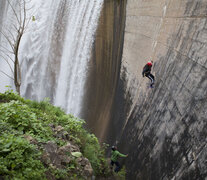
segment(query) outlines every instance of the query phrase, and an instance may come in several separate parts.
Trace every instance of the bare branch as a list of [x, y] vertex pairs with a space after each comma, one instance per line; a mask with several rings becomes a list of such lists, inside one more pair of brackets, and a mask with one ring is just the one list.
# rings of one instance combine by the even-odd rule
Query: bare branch
[[[13, 74], [13, 78], [9, 76], [9, 75], [2, 71], [0, 71], [2, 73], [14, 80], [14, 83], [17, 91], [20, 93], [21, 79], [21, 68], [18, 56], [19, 56], [19, 49], [23, 34], [24, 34], [31, 20], [31, 16], [28, 20], [27, 15], [27, 11], [33, 9], [29, 7], [27, 7], [27, 2], [29, 2], [32, 0], [26, 1], [28, 0], [18, 0], [17, 5], [19, 10], [15, 10], [17, 9], [12, 4], [11, 0], [7, 0], [7, 1], [11, 8], [17, 20], [18, 21], [11, 19], [11, 20], [10, 26], [12, 28], [8, 30], [8, 34], [3, 32], [1, 32], [5, 38], [6, 43], [10, 45], [13, 52], [10, 52], [10, 47], [6, 48], [3, 45], [2, 48], [3, 50], [0, 49], [4, 54], [0, 55], [6, 62], [9, 66], [10, 69]], [[11, 55], [6, 52], [7, 51], [13, 54], [14, 54], [14, 60], [13, 60]], [[13, 62], [14, 67], [12, 68], [11, 64], [9, 60]]]
[[26, 8], [26, 10], [27, 12], [33, 9], [33, 6], [29, 7], [31, 8]]
[[13, 28], [18, 32], [18, 29], [15, 24], [12, 24]]
[[[29, 24], [30, 24], [30, 23], [32, 19], [32, 15], [28, 18], [25, 18], [25, 23], [26, 21], [25, 25], [25, 29], [24, 31], [25, 33], [27, 29]], [[25, 8], [26, 11], [25, 12], [31, 11], [34, 7], [34, 5], [29, 8]], [[31, 0], [26, 1], [28, 2], [24, 1], [27, 3], [31, 2]], [[35, 13], [31, 13], [33, 14]]]
[[5, 71], [0, 70], [1, 74], [2, 73], [13, 80], [15, 79], [4, 72]]
[[28, 26], [31, 21], [32, 17], [30, 17], [26, 23], [24, 30], [25, 33], [26, 31]]
[[7, 0], [7, 1], [12, 9], [13, 12], [19, 24], [21, 25], [20, 21], [16, 12], [10, 1], [11, 0]]
[[23, 26], [22, 33], [24, 31], [26, 20], [26, 4], [25, 0], [23, 0], [24, 4], [24, 10], [23, 8], [24, 12], [24, 17]]
[[8, 58], [7, 60], [4, 56], [0, 55], [0, 57], [1, 57], [5, 60], [9, 67], [12, 73], [14, 73], [14, 72], [9, 62], [8, 63]]
[[[7, 50], [8, 49], [4, 50], [0, 49], [0, 51], [4, 53], [5, 55], [7, 53], [14, 54], [14, 52]], [[6, 53], [6, 51], [7, 51], [7, 52]]]
[[13, 51], [14, 51], [14, 46], [8, 36], [6, 36], [1, 30], [0, 32], [6, 39], [10, 45]]
[[14, 53], [13, 51], [9, 51], [8, 48], [7, 48], [0, 44], [0, 47], [4, 49], [5, 50], [0, 49], [0, 51], [6, 53], [5, 51], [6, 51], [11, 54], [15, 54]]
[[21, 8], [22, 10], [21, 4], [21, 0], [17, 1], [19, 2], [20, 12], [19, 10], [20, 18], [20, 27], [22, 23], [22, 19]]
[[9, 32], [11, 36], [13, 41], [15, 42], [15, 39], [13, 34], [9, 28], [8, 31]]
[[14, 64], [14, 60], [7, 54], [4, 54], [11, 60]]

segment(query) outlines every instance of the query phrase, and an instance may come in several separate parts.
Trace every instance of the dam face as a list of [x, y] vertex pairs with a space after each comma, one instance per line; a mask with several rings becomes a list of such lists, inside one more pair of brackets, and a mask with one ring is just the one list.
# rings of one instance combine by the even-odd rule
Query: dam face
[[[38, 9], [35, 15], [35, 20], [28, 29], [32, 31], [25, 35], [21, 47], [22, 71], [23, 75], [21, 93], [24, 97], [40, 101], [49, 96], [52, 103], [63, 108], [67, 113], [71, 113], [86, 120], [88, 130], [96, 134], [100, 141], [113, 145], [117, 145], [119, 151], [130, 155], [120, 162], [126, 166], [127, 180], [182, 180], [206, 180], [207, 172], [207, 81], [207, 0], [201, 0], [80, 0], [50, 0], [46, 1], [37, 0], [34, 8]], [[144, 66], [149, 60], [153, 60], [152, 74], [155, 75], [155, 88], [149, 88], [149, 79], [142, 77], [142, 71]], [[7, 21], [10, 10], [6, 1], [0, 1], [0, 31]], [[4, 86], [12, 84], [11, 80], [0, 74], [1, 92]], [[8, 68], [4, 62], [0, 60], [0, 70], [7, 72]], [[3, 36], [0, 36], [0, 42], [4, 41]]]
[[[127, 179], [154, 179], [205, 179], [207, 175], [206, 165], [207, 153], [206, 147], [207, 107], [207, 61], [206, 57], [207, 47], [207, 27], [206, 23], [207, 1], [171, 1], [159, 0], [139, 1], [128, 0], [126, 7], [126, 18], [123, 53], [122, 57], [120, 77], [114, 101], [113, 116], [109, 124], [108, 139], [109, 144], [117, 144], [119, 149], [124, 153], [128, 153], [129, 157], [124, 161], [127, 169]], [[154, 62], [152, 73], [155, 75], [155, 88], [148, 88], [149, 79], [141, 76], [142, 69], [148, 60], [153, 60]]]

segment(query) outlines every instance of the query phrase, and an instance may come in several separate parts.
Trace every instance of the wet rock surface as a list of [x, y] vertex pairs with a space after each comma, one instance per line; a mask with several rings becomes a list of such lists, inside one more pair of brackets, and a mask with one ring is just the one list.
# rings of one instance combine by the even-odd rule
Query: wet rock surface
[[108, 128], [110, 125], [109, 121], [113, 115], [113, 111], [110, 110], [113, 108], [115, 93], [119, 77], [124, 37], [125, 18], [126, 8], [126, 0], [105, 0], [101, 15], [94, 45], [94, 48], [92, 52], [91, 67], [90, 72], [91, 70], [90, 78], [88, 79], [87, 86], [88, 87], [84, 101], [86, 103], [82, 106], [84, 107], [83, 114], [83, 118], [86, 119], [89, 129], [91, 129], [102, 142], [104, 140], [108, 132]]

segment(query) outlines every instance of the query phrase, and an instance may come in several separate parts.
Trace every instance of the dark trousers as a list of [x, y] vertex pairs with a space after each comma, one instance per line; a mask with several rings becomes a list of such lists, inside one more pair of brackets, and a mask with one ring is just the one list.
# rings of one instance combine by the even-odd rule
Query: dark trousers
[[154, 76], [150, 73], [145, 76], [147, 77], [151, 80], [151, 84], [154, 84]]
[[111, 161], [111, 165], [112, 169], [115, 163], [116, 167], [114, 171], [117, 173], [119, 170], [120, 172], [121, 167], [119, 163], [120, 162], [117, 162]]

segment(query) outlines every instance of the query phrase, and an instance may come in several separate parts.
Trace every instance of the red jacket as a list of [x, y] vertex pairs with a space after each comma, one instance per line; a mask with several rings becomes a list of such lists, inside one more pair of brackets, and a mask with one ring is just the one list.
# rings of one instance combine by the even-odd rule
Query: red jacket
[[143, 77], [149, 74], [150, 74], [152, 65], [151, 66], [148, 62], [144, 67], [142, 73]]

